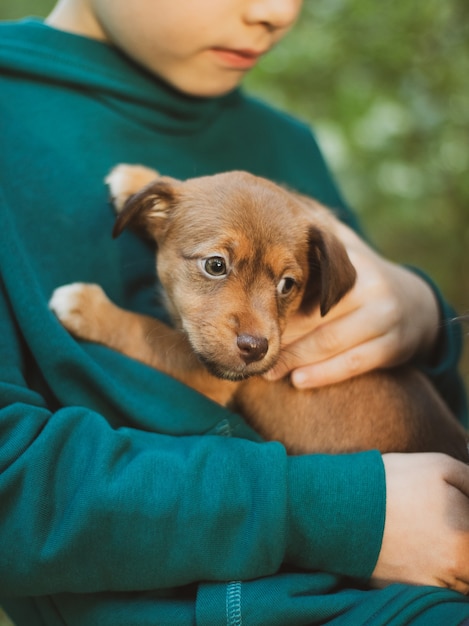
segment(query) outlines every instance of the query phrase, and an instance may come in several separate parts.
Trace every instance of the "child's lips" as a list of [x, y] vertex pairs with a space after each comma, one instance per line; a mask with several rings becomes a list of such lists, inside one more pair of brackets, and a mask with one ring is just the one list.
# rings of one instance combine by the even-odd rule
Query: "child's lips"
[[211, 49], [219, 61], [220, 61], [225, 65], [229, 66], [235, 69], [251, 69], [257, 62], [264, 52], [265, 51], [259, 51], [243, 49], [235, 49], [216, 47]]

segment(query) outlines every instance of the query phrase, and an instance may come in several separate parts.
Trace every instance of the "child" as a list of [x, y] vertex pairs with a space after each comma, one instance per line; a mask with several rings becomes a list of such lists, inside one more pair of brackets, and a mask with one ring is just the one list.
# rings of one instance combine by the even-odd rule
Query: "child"
[[459, 328], [445, 324], [452, 312], [426, 279], [386, 262], [356, 236], [357, 222], [337, 191], [312, 136], [302, 124], [250, 98], [237, 88], [243, 76], [292, 26], [301, 8], [301, 0], [61, 0], [45, 23], [29, 20], [0, 26], [1, 186], [2, 226], [0, 233], [1, 300], [0, 543], [0, 601], [17, 625], [124, 626], [210, 624], [280, 625], [321, 624], [461, 624], [469, 613], [469, 493], [469, 467], [440, 454], [382, 455], [375, 451], [337, 456], [287, 457], [281, 444], [263, 442], [240, 418], [158, 372], [99, 345], [77, 342], [58, 324], [47, 304], [54, 287], [74, 281], [98, 282], [116, 303], [134, 310], [164, 316], [154, 299], [153, 251], [148, 243], [130, 232], [112, 241], [113, 216], [102, 179], [116, 162], [140, 162], [179, 178], [243, 168], [314, 196], [334, 208], [344, 222], [343, 237], [360, 276], [355, 289], [322, 321], [314, 315], [289, 329], [299, 358], [287, 363], [297, 385], [325, 384], [368, 369], [414, 359], [429, 374], [452, 409], [463, 419], [465, 412], [464, 394], [455, 369], [460, 347]]

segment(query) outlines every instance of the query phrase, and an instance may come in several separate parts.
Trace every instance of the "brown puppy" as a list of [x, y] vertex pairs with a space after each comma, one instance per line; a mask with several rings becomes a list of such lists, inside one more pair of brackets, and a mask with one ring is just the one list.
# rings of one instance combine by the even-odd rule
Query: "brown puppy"
[[157, 270], [174, 324], [174, 329], [153, 318], [125, 311], [110, 302], [98, 285], [72, 284], [55, 290], [50, 305], [64, 326], [77, 337], [106, 345], [165, 372], [213, 399], [240, 412], [265, 438], [282, 441], [290, 453], [323, 452], [338, 453], [378, 448], [382, 451], [441, 451], [468, 461], [466, 435], [424, 375], [408, 367], [373, 372], [336, 385], [309, 391], [296, 391], [287, 381], [267, 382], [260, 376], [271, 368], [279, 356], [282, 332], [290, 315], [298, 310], [306, 313], [318, 305], [323, 316], [354, 286], [355, 270], [335, 232], [336, 218], [318, 202], [288, 191], [264, 179], [240, 171], [180, 182], [144, 167], [120, 165], [107, 178], [118, 214], [113, 235], [130, 226], [151, 237], [157, 244]]

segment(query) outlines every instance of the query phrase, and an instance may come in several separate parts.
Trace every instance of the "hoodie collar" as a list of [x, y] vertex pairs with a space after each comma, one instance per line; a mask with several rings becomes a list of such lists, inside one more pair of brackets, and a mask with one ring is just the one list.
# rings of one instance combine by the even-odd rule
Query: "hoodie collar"
[[143, 122], [164, 131], [178, 134], [200, 130], [233, 101], [240, 97], [237, 89], [224, 96], [211, 98], [196, 98], [181, 93], [142, 68], [114, 47], [105, 43], [52, 28], [39, 19], [29, 18], [17, 22], [3, 23], [0, 27], [1, 50], [0, 55], [0, 70], [34, 78], [46, 82], [64, 83], [70, 88], [93, 91], [102, 97], [112, 98], [126, 109], [127, 114], [132, 113]]

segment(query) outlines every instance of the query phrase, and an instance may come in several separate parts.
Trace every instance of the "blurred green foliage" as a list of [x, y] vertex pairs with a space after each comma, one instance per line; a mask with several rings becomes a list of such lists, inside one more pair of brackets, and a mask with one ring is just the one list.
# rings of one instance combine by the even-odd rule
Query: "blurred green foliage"
[[[349, 203], [358, 211], [372, 239], [387, 256], [397, 261], [417, 265], [429, 273], [460, 312], [469, 312], [469, 145], [469, 3], [464, 0], [425, 0], [398, 0], [378, 3], [374, 0], [306, 0], [301, 18], [294, 30], [248, 77], [247, 84], [250, 90], [302, 118], [313, 126], [323, 149]], [[0, 0], [0, 19], [20, 17], [29, 14], [44, 15], [55, 3], [51, 0]], [[469, 354], [462, 366], [469, 382]]]
[[48, 14], [55, 3], [55, 0], [0, 0], [0, 19], [3, 20], [18, 19], [27, 16], [44, 16]]

